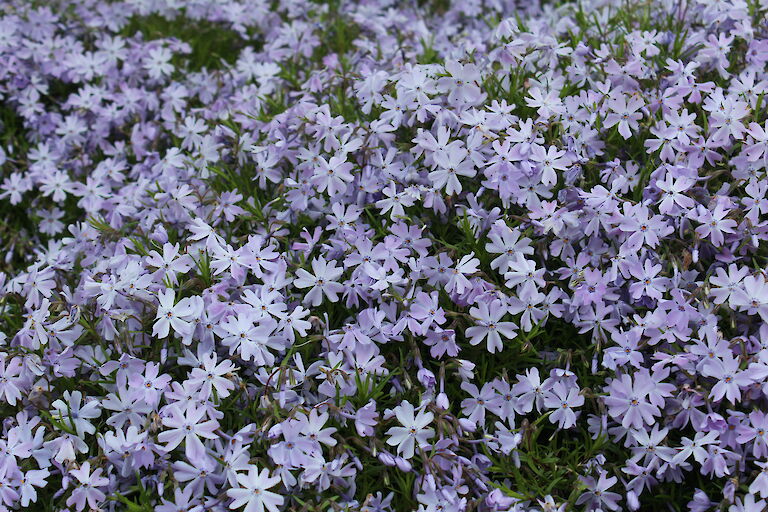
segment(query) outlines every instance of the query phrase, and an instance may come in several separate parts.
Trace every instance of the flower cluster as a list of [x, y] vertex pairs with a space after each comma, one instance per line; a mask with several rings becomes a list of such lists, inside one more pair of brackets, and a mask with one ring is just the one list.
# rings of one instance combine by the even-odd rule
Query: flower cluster
[[768, 3], [762, 0], [584, 0], [553, 2], [503, 0], [421, 1], [116, 0], [9, 1], [0, 6], [0, 242], [0, 510], [307, 511], [443, 511], [524, 512], [645, 510], [662, 505], [676, 510], [756, 512], [768, 506]]

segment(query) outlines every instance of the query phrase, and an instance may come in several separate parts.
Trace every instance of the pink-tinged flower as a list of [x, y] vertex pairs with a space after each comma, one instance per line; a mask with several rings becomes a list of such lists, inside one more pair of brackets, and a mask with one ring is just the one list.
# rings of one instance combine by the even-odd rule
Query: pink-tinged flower
[[92, 509], [98, 509], [101, 503], [105, 500], [106, 496], [99, 488], [103, 488], [109, 484], [109, 479], [101, 476], [102, 468], [96, 468], [91, 474], [91, 469], [90, 462], [84, 462], [79, 469], [72, 470], [68, 473], [77, 480], [78, 486], [73, 490], [71, 495], [66, 502], [67, 506], [74, 506], [78, 512], [84, 509], [86, 504]]
[[476, 319], [477, 325], [467, 328], [465, 333], [469, 340], [470, 344], [477, 345], [485, 339], [487, 339], [487, 350], [492, 353], [503, 350], [502, 336], [508, 339], [514, 339], [517, 335], [517, 325], [512, 322], [502, 322], [501, 320], [507, 313], [506, 307], [499, 300], [494, 300], [489, 304], [482, 302], [476, 307], [470, 308], [469, 314]]
[[244, 506], [244, 512], [264, 512], [265, 508], [268, 512], [277, 512], [284, 502], [284, 497], [274, 492], [267, 490], [281, 483], [281, 478], [277, 476], [269, 477], [269, 470], [265, 468], [260, 471], [255, 465], [250, 465], [247, 473], [237, 473], [237, 481], [239, 487], [227, 490], [227, 495], [234, 500], [229, 504], [229, 509], [238, 509]]
[[182, 410], [178, 405], [170, 405], [162, 421], [162, 425], [169, 428], [158, 434], [158, 441], [165, 444], [164, 449], [169, 452], [178, 446], [183, 440], [185, 444], [185, 453], [188, 460], [193, 461], [205, 456], [205, 448], [200, 438], [213, 439], [219, 437], [214, 433], [219, 427], [219, 423], [214, 419], [204, 420], [206, 413], [206, 409], [190, 403]]
[[416, 415], [413, 405], [404, 400], [400, 405], [394, 408], [395, 415], [402, 426], [391, 427], [385, 434], [390, 437], [385, 441], [391, 446], [397, 446], [397, 453], [402, 455], [404, 459], [409, 459], [413, 457], [415, 450], [415, 446], [424, 447], [428, 445], [427, 441], [435, 435], [434, 429], [426, 427], [432, 422], [434, 416], [431, 412], [420, 410]]

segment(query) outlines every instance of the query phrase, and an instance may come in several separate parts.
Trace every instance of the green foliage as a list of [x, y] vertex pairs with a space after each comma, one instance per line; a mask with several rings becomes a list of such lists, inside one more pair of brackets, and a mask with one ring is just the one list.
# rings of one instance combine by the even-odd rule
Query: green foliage
[[189, 55], [183, 56], [175, 56], [174, 64], [178, 64], [182, 58], [186, 60], [185, 69], [194, 71], [198, 71], [204, 68], [211, 70], [218, 69], [224, 64], [232, 65], [242, 49], [249, 45], [254, 47], [254, 40], [246, 41], [236, 32], [221, 24], [214, 23], [207, 20], [193, 19], [183, 16], [179, 16], [173, 19], [155, 13], [145, 16], [132, 16], [121, 32], [123, 36], [128, 37], [140, 34], [147, 40], [173, 38], [190, 45], [191, 51]]

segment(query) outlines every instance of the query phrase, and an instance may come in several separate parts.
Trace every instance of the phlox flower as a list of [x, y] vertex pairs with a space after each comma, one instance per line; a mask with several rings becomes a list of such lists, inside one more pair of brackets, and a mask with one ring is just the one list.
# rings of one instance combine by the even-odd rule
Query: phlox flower
[[176, 405], [170, 405], [162, 420], [162, 425], [168, 428], [158, 434], [158, 441], [165, 444], [164, 449], [170, 451], [177, 447], [183, 441], [185, 445], [185, 453], [188, 460], [195, 461], [205, 456], [205, 448], [200, 438], [213, 439], [219, 437], [214, 433], [219, 427], [219, 423], [214, 419], [204, 419], [207, 409], [189, 404], [183, 409]]
[[696, 220], [702, 224], [696, 228], [696, 233], [703, 238], [709, 238], [714, 245], [718, 247], [723, 245], [724, 241], [724, 234], [730, 234], [734, 233], [734, 229], [737, 225], [736, 221], [732, 219], [726, 219], [725, 217], [729, 212], [722, 203], [719, 203], [713, 211], [702, 207], [699, 210]]
[[762, 512], [766, 506], [766, 499], [756, 499], [754, 494], [750, 493], [745, 495], [743, 499], [737, 498], [735, 503], [729, 507], [728, 512]]
[[429, 178], [434, 186], [439, 189], [445, 188], [446, 194], [451, 195], [462, 193], [462, 186], [458, 177], [462, 176], [470, 178], [476, 176], [476, 170], [472, 160], [465, 159], [466, 151], [460, 148], [454, 148], [441, 152], [435, 153], [434, 158], [439, 169], [429, 172]]
[[86, 400], [83, 404], [83, 394], [79, 391], [64, 391], [62, 398], [53, 402], [51, 416], [55, 419], [73, 428], [76, 432], [79, 438], [84, 438], [86, 434], [94, 434], [97, 429], [89, 420], [97, 418], [101, 415], [100, 406], [98, 400]]
[[343, 153], [332, 156], [327, 162], [323, 157], [318, 157], [318, 164], [314, 171], [312, 183], [317, 186], [317, 190], [322, 192], [327, 190], [329, 195], [332, 197], [344, 191], [348, 183], [352, 181], [353, 177], [350, 171], [354, 168], [353, 164], [346, 161], [346, 157]]
[[559, 428], [564, 429], [568, 429], [575, 425], [576, 421], [576, 415], [573, 410], [573, 408], [582, 406], [585, 401], [584, 396], [580, 394], [578, 387], [568, 386], [562, 382], [557, 382], [553, 386], [549, 393], [544, 396], [544, 406], [555, 411], [550, 416], [551, 423], [557, 423]]
[[385, 434], [390, 437], [385, 441], [391, 446], [397, 446], [397, 453], [402, 455], [404, 459], [409, 459], [413, 457], [416, 446], [423, 447], [427, 446], [428, 442], [435, 434], [434, 429], [426, 427], [432, 422], [434, 416], [431, 412], [420, 410], [416, 413], [414, 407], [408, 401], [403, 401], [400, 405], [394, 408], [395, 415], [402, 426], [391, 427]]
[[268, 490], [280, 483], [281, 479], [277, 476], [270, 476], [269, 470], [264, 468], [259, 471], [256, 466], [250, 465], [247, 473], [239, 473], [237, 477], [238, 487], [227, 490], [227, 496], [233, 499], [229, 506], [230, 509], [238, 509], [244, 506], [244, 512], [262, 512], [266, 510], [270, 512], [277, 512], [284, 501], [283, 496]]
[[167, 243], [163, 245], [163, 252], [162, 256], [156, 251], [152, 250], [145, 259], [147, 265], [159, 269], [154, 273], [162, 279], [168, 278], [170, 285], [174, 285], [178, 284], [177, 274], [183, 274], [190, 270], [194, 265], [194, 263], [190, 255], [186, 254], [179, 256], [180, 247], [178, 243], [173, 245]]
[[485, 339], [487, 340], [487, 348], [489, 352], [494, 353], [503, 349], [502, 336], [508, 339], [514, 339], [517, 335], [517, 325], [512, 322], [502, 322], [501, 319], [506, 315], [507, 311], [506, 307], [499, 300], [494, 300], [489, 304], [482, 302], [476, 307], [470, 308], [470, 315], [477, 319], [477, 325], [467, 328], [465, 332], [471, 345], [477, 345]]
[[729, 354], [728, 356], [721, 359], [717, 359], [706, 362], [703, 366], [702, 374], [709, 377], [713, 377], [718, 380], [711, 390], [709, 396], [714, 400], [721, 400], [725, 398], [734, 404], [741, 400], [741, 389], [746, 388], [752, 384], [754, 380], [750, 375], [750, 371], [743, 371], [739, 369], [739, 360]]
[[208, 398], [214, 389], [219, 398], [226, 398], [235, 387], [235, 384], [226, 376], [234, 373], [237, 369], [232, 362], [228, 360], [224, 360], [218, 363], [218, 359], [215, 353], [208, 353], [202, 357], [202, 368], [193, 368], [190, 373], [190, 383], [200, 388], [202, 392], [203, 398]]
[[619, 378], [614, 379], [606, 389], [608, 394], [603, 399], [609, 410], [610, 415], [620, 421], [624, 428], [633, 428], [638, 429], [643, 428], [644, 424], [653, 424], [655, 416], [660, 414], [659, 408], [651, 403], [648, 399], [651, 389], [647, 382], [642, 382], [639, 378], [633, 379], [629, 374], [624, 374]]
[[20, 496], [20, 504], [24, 507], [28, 507], [30, 503], [35, 503], [38, 499], [38, 492], [36, 488], [43, 488], [49, 483], [45, 480], [50, 476], [50, 472], [46, 469], [39, 469], [37, 470], [30, 470], [20, 474], [17, 483]]
[[591, 510], [603, 510], [603, 506], [609, 510], [619, 510], [618, 502], [622, 499], [618, 493], [608, 491], [608, 489], [618, 482], [618, 478], [610, 476], [604, 471], [600, 471], [598, 479], [591, 477], [580, 477], [580, 479], [587, 489], [584, 493], [580, 495], [576, 502], [577, 506], [587, 503]]
[[301, 268], [297, 270], [297, 278], [293, 284], [298, 288], [312, 288], [304, 297], [303, 302], [315, 306], [319, 306], [322, 302], [324, 294], [332, 303], [338, 301], [338, 294], [344, 290], [343, 285], [336, 281], [343, 273], [343, 268], [337, 268], [335, 261], [327, 262], [323, 257], [313, 259], [311, 263], [313, 274]]
[[156, 316], [156, 320], [153, 326], [153, 336], [160, 338], [164, 338], [168, 336], [172, 327], [174, 332], [185, 336], [191, 333], [194, 327], [191, 321], [202, 313], [202, 304], [196, 301], [191, 297], [182, 298], [177, 304], [175, 301], [175, 293], [173, 289], [167, 288], [158, 294], [159, 304]]
[[72, 470], [69, 473], [77, 480], [78, 484], [66, 502], [67, 506], [73, 506], [78, 512], [84, 509], [86, 504], [92, 509], [97, 509], [106, 498], [106, 494], [99, 489], [109, 485], [109, 479], [101, 476], [102, 468], [97, 468], [91, 473], [90, 462], [84, 462], [80, 468]]
[[643, 116], [642, 112], [638, 112], [644, 105], [644, 101], [640, 98], [634, 95], [628, 97], [622, 94], [617, 97], [611, 99], [608, 103], [610, 111], [605, 117], [604, 126], [608, 128], [618, 125], [618, 131], [624, 139], [628, 139], [632, 135], [632, 131], [639, 128], [638, 122]]

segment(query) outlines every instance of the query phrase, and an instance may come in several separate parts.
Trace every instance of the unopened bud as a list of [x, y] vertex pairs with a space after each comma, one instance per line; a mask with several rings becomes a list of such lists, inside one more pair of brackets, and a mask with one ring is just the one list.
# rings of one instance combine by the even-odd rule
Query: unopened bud
[[398, 468], [399, 469], [404, 472], [410, 472], [412, 469], [412, 465], [406, 460], [399, 456], [394, 459], [395, 463]]
[[388, 466], [394, 466], [396, 465], [395, 458], [389, 453], [383, 451], [379, 453], [378, 458], [382, 463]]
[[436, 378], [433, 372], [425, 368], [421, 368], [417, 373], [417, 377], [420, 383], [424, 386], [428, 388], [432, 388], [436, 383]]
[[476, 428], [476, 426], [474, 422], [468, 419], [464, 418], [460, 418], [458, 421], [461, 427], [464, 431], [471, 432], [475, 432]]

